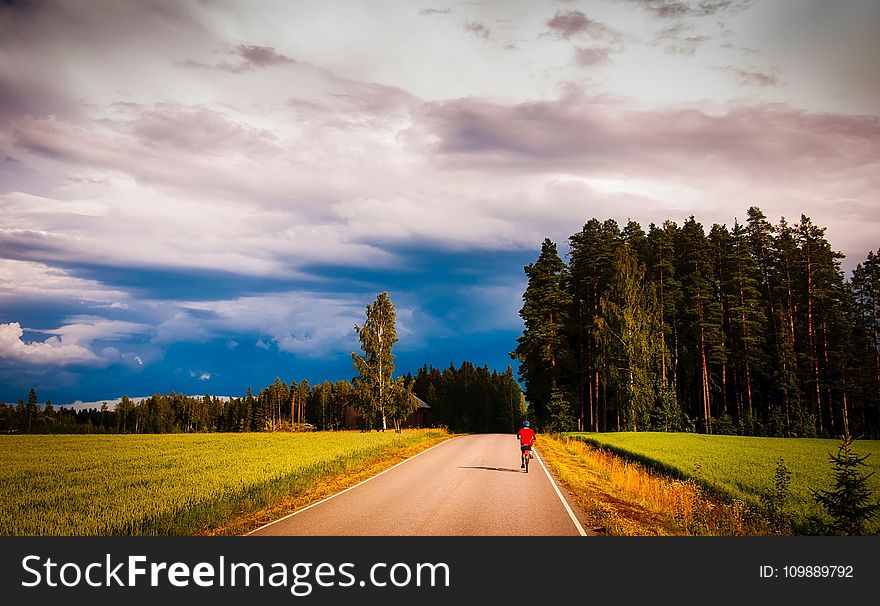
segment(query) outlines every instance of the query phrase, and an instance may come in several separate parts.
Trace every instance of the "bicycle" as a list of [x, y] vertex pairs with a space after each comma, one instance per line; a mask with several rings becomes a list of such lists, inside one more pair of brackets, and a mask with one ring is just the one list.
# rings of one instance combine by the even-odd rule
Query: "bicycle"
[[529, 447], [522, 450], [522, 462], [524, 467], [525, 473], [528, 473], [529, 466], [529, 462], [533, 455], [530, 447]]

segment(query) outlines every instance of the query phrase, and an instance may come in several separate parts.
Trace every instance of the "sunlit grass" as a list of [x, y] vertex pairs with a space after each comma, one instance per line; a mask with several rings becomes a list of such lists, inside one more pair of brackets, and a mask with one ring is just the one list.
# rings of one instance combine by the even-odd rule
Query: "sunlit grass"
[[[760, 495], [773, 487], [774, 473], [779, 459], [792, 474], [787, 509], [797, 520], [821, 513], [809, 489], [828, 489], [832, 481], [832, 468], [829, 462], [829, 454], [837, 454], [839, 440], [796, 438], [777, 438], [676, 433], [634, 432], [614, 433], [576, 433], [568, 435], [619, 454], [683, 479], [694, 479], [719, 494], [754, 505], [759, 503]], [[864, 472], [880, 471], [880, 440], [856, 440], [853, 451], [861, 455], [869, 455]], [[873, 490], [880, 496], [880, 473], [876, 473], [869, 481]]]
[[602, 449], [595, 448], [580, 440], [544, 436], [541, 443], [541, 453], [554, 473], [568, 489], [578, 504], [588, 514], [595, 533], [620, 536], [671, 535], [770, 535], [774, 531], [765, 519], [741, 500], [724, 501], [707, 494], [697, 482], [672, 478]]
[[444, 435], [441, 431], [406, 430], [400, 434], [392, 432], [333, 432], [222, 434], [0, 436], [0, 535], [129, 535], [194, 534], [244, 513], [271, 506], [276, 501], [311, 489], [335, 475], [348, 473], [415, 444], [429, 444]]

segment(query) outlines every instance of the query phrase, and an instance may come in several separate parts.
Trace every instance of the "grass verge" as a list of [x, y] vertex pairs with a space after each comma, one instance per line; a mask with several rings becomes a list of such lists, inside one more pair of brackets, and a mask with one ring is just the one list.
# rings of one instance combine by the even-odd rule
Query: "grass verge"
[[708, 493], [695, 481], [672, 478], [638, 463], [630, 461], [576, 439], [545, 435], [541, 443], [541, 454], [553, 473], [566, 487], [591, 520], [588, 530], [598, 534], [621, 536], [688, 535], [773, 535], [774, 529], [757, 510], [740, 500], [725, 501]]
[[[752, 506], [759, 506], [761, 495], [773, 489], [776, 465], [781, 460], [792, 475], [788, 498], [785, 505], [786, 513], [797, 524], [813, 516], [821, 516], [824, 512], [815, 502], [809, 489], [820, 490], [829, 488], [832, 481], [832, 469], [828, 455], [837, 453], [840, 440], [797, 438], [782, 438], [650, 432], [618, 432], [614, 433], [576, 433], [568, 435], [674, 477], [694, 482], [723, 499], [740, 500]], [[863, 474], [880, 471], [880, 440], [856, 440], [853, 451], [868, 456]], [[880, 472], [869, 478], [870, 487], [876, 495], [880, 489]]]

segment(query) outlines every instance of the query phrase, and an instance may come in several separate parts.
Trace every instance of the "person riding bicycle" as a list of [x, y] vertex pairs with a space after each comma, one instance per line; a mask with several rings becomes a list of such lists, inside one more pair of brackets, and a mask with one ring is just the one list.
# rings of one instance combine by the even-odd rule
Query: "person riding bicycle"
[[530, 451], [536, 440], [536, 431], [532, 429], [528, 420], [525, 420], [521, 429], [516, 433], [518, 439], [519, 439], [521, 451], [521, 468], [525, 468], [525, 458], [527, 451]]

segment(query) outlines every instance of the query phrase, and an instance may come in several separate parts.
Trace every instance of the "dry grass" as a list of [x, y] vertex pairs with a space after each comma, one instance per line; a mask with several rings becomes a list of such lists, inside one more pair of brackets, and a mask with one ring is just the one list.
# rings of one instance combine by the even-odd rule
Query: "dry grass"
[[764, 519], [742, 501], [725, 502], [706, 494], [695, 481], [684, 481], [672, 479], [577, 440], [543, 436], [540, 452], [553, 472], [574, 496], [576, 501], [592, 519], [594, 533], [620, 536], [647, 535], [759, 535], [771, 534], [771, 527]]

